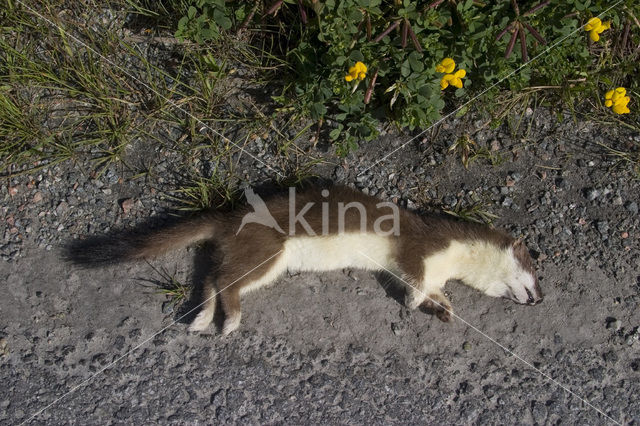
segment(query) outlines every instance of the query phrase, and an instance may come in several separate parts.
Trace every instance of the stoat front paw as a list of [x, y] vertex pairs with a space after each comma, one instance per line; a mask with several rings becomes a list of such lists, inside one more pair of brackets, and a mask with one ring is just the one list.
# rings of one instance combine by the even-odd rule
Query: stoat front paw
[[405, 299], [405, 304], [408, 308], [412, 310], [416, 309], [421, 305], [422, 301], [416, 297], [408, 296]]
[[197, 332], [204, 331], [208, 327], [211, 322], [213, 318], [213, 314], [207, 310], [202, 310], [196, 317], [194, 321], [189, 325], [189, 331], [193, 332]]
[[241, 317], [239, 314], [235, 314], [226, 318], [223, 325], [223, 329], [222, 332], [224, 336], [228, 335], [234, 331], [239, 327], [240, 323]]
[[419, 307], [422, 312], [428, 313], [436, 316], [440, 320], [444, 322], [449, 322], [453, 313], [451, 305], [447, 298], [442, 294], [434, 293], [436, 294], [429, 294], [422, 304]]

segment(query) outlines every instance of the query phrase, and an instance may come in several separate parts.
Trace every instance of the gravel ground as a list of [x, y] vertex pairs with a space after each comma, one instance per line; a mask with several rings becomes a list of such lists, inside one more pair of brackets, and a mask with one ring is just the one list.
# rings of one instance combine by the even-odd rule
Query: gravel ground
[[[415, 209], [479, 205], [497, 216], [496, 225], [523, 236], [535, 256], [546, 301], [530, 308], [487, 297], [454, 282], [446, 286], [456, 313], [464, 319], [445, 324], [426, 314], [407, 310], [385, 291], [373, 274], [357, 271], [290, 276], [245, 298], [241, 329], [226, 338], [216, 334], [188, 335], [185, 324], [177, 323], [153, 283], [165, 280], [155, 269], [164, 268], [184, 283], [197, 281], [198, 256], [195, 249], [176, 252], [152, 262], [86, 270], [63, 263], [59, 256], [61, 245], [74, 238], [134, 226], [150, 216], [166, 216], [174, 205], [164, 196], [180, 179], [178, 154], [135, 144], [129, 151], [129, 156], [150, 155], [156, 165], [155, 178], [128, 180], [131, 173], [113, 164], [100, 177], [82, 171], [92, 169], [90, 160], [62, 164], [2, 182], [0, 282], [5, 286], [0, 302], [1, 424], [31, 423], [298, 423], [595, 424], [640, 422], [640, 330], [640, 301], [638, 184], [629, 166], [608, 155], [601, 142], [621, 150], [640, 145], [640, 135], [588, 122], [558, 121], [547, 110], [527, 112], [528, 131], [515, 137], [508, 127], [481, 130], [481, 120], [447, 121], [433, 138], [418, 138], [372, 169], [367, 168], [410, 137], [388, 133], [341, 161], [328, 150], [300, 144], [311, 155], [327, 159], [313, 172]], [[459, 158], [446, 152], [452, 141], [465, 132], [502, 163], [495, 166], [480, 158], [464, 169]], [[238, 185], [256, 185], [274, 174], [245, 154], [236, 156]], [[247, 150], [278, 170], [280, 162], [267, 138], [248, 145]]]

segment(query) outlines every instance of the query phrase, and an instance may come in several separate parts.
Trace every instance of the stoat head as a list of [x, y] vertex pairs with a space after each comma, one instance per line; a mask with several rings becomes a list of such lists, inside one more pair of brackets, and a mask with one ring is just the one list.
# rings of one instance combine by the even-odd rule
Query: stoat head
[[535, 305], [543, 301], [543, 295], [537, 279], [530, 254], [524, 243], [520, 240], [516, 240], [507, 250], [507, 256], [504, 267], [500, 274], [499, 279], [490, 286], [487, 290], [487, 294], [491, 296], [507, 298], [519, 304]]

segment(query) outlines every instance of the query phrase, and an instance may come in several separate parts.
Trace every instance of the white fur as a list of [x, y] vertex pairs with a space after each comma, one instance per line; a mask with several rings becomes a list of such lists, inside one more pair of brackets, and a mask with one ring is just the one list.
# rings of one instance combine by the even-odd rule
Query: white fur
[[[391, 241], [388, 237], [371, 234], [352, 233], [331, 236], [297, 237], [289, 238], [285, 243], [282, 253], [268, 271], [260, 278], [244, 286], [241, 290], [241, 295], [271, 283], [287, 270], [292, 272], [315, 271], [327, 271], [348, 268], [354, 268], [370, 270], [381, 270], [380, 265], [392, 270], [396, 269]], [[359, 254], [365, 252], [369, 258]]]
[[[534, 294], [535, 278], [521, 268], [514, 255], [513, 248], [503, 249], [484, 241], [479, 240], [471, 242], [452, 241], [448, 247], [424, 259], [423, 258], [425, 275], [420, 283], [408, 283], [416, 287], [409, 290], [409, 307], [418, 307], [427, 298], [434, 297], [451, 309], [441, 291], [446, 282], [451, 279], [458, 279], [490, 296], [497, 297], [511, 296], [521, 303], [526, 303], [528, 298], [527, 289]], [[241, 294], [269, 284], [274, 281], [287, 270], [294, 271], [327, 271], [346, 268], [354, 268], [378, 271], [384, 269], [398, 273], [398, 266], [395, 260], [395, 248], [392, 238], [369, 233], [347, 233], [342, 235], [293, 237], [285, 242], [283, 251], [265, 274], [242, 288]], [[191, 325], [189, 330], [196, 331], [204, 330], [213, 319], [213, 311], [203, 310]], [[240, 325], [240, 314], [226, 319], [223, 328], [223, 334], [229, 334]]]
[[214, 314], [214, 310], [206, 308], [199, 312], [199, 313], [189, 327], [189, 331], [197, 332], [205, 330], [209, 325], [213, 319]]
[[235, 314], [231, 316], [226, 318], [224, 322], [223, 327], [222, 334], [227, 335], [234, 331], [239, 327], [241, 320], [241, 314]]
[[[534, 292], [535, 278], [522, 269], [514, 256], [512, 248], [502, 249], [494, 245], [480, 240], [471, 242], [452, 241], [448, 247], [424, 259], [424, 267], [425, 275], [421, 283], [414, 283], [418, 286], [413, 304], [419, 304], [420, 294], [438, 293], [449, 279], [458, 279], [492, 297], [503, 297], [510, 290], [520, 303], [525, 303], [528, 297], [525, 287]], [[398, 271], [392, 238], [369, 233], [347, 233], [342, 235], [293, 237], [285, 242], [283, 252], [272, 267], [259, 279], [243, 287], [241, 294], [259, 288], [272, 282], [288, 269], [293, 272], [312, 271], [320, 272], [348, 268], [371, 270], [387, 269], [393, 272]]]
[[[380, 269], [380, 264], [388, 268], [394, 268], [395, 264], [393, 260], [392, 245], [388, 237], [379, 236], [374, 234], [345, 234], [333, 236], [299, 237], [290, 238], [285, 242], [283, 252], [277, 258], [274, 264], [258, 279], [242, 287], [240, 294], [242, 295], [271, 283], [287, 270], [296, 271], [325, 271], [346, 268]], [[201, 331], [207, 328], [213, 318], [213, 310], [204, 308], [189, 327], [190, 331]], [[239, 327], [241, 320], [241, 315], [235, 315], [225, 319], [222, 331], [224, 335], [228, 335]], [[361, 255], [360, 252], [365, 252], [373, 261]]]
[[500, 297], [507, 296], [510, 291], [519, 303], [526, 303], [528, 296], [526, 292], [526, 287], [534, 294], [535, 278], [522, 268], [514, 256], [512, 248], [502, 249], [492, 244], [479, 240], [471, 242], [452, 241], [446, 249], [424, 259], [425, 275], [425, 289], [442, 288], [448, 279], [458, 279], [492, 297]]
[[[388, 269], [397, 269], [394, 259], [393, 246], [390, 238], [370, 233], [347, 233], [342, 235], [307, 237], [296, 237], [286, 240], [284, 254], [289, 270], [296, 271], [327, 271], [346, 268], [354, 268], [370, 270], [381, 270], [380, 265]], [[365, 257], [360, 253], [366, 253]]]
[[258, 279], [254, 281], [247, 284], [241, 288], [240, 293], [242, 295], [271, 283], [287, 270], [287, 254], [286, 249], [276, 258], [275, 263], [271, 266], [269, 270]]

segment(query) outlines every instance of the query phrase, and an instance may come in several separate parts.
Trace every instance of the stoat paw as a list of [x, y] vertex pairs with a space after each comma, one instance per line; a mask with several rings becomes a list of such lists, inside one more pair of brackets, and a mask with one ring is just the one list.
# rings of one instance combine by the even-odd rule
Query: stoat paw
[[197, 332], [204, 331], [208, 327], [211, 322], [213, 318], [213, 313], [206, 310], [202, 310], [196, 317], [189, 327], [189, 331], [193, 332]]
[[227, 317], [224, 322], [222, 332], [225, 336], [236, 330], [239, 326], [240, 325], [241, 315], [232, 315], [234, 316]]
[[408, 296], [405, 300], [405, 304], [409, 309], [414, 310], [418, 308], [421, 304], [422, 302], [423, 301], [415, 297]]
[[441, 294], [430, 294], [424, 302], [420, 306], [420, 310], [427, 313], [434, 315], [443, 322], [448, 322], [451, 320], [452, 310], [451, 304], [445, 296]]

